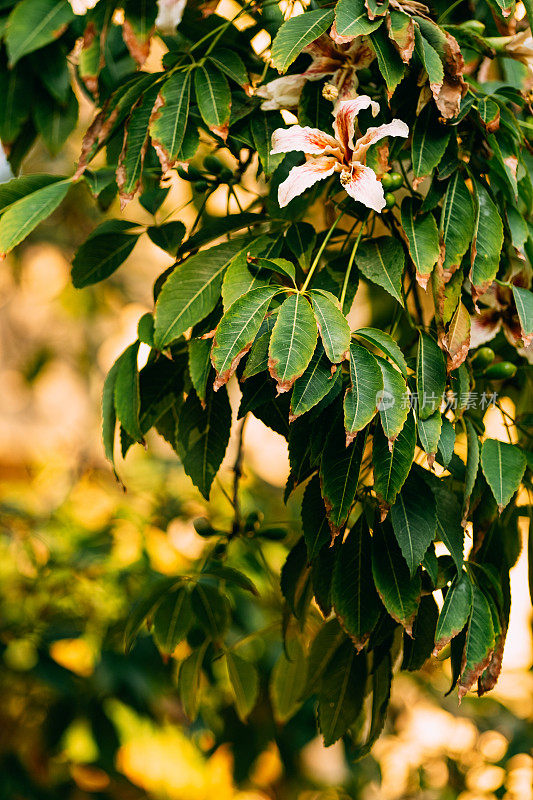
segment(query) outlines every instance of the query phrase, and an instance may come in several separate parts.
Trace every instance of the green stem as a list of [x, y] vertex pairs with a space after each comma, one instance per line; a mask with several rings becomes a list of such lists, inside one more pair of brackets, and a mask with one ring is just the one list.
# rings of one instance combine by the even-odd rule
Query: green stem
[[340, 300], [341, 311], [344, 307], [344, 303], [347, 291], [349, 280], [355, 257], [363, 232], [365, 228], [368, 217], [368, 214], [362, 221], [360, 229], [352, 250], [349, 261], [344, 280]]
[[314, 272], [326, 247], [328, 242], [332, 235], [343, 214], [341, 213], [330, 228], [324, 239], [307, 275], [304, 283], [301, 288], [301, 292], [304, 292], [307, 288]]

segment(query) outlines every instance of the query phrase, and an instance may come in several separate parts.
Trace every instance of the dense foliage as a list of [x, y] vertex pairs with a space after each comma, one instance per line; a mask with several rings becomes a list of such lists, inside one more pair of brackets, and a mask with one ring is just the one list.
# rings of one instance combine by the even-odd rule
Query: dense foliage
[[[312, 2], [306, 12], [284, 18], [278, 3], [245, 2], [228, 21], [209, 3], [100, 1], [91, 5], [63, 0], [2, 2], [3, 105], [0, 111], [0, 137], [15, 172], [38, 135], [53, 154], [61, 149], [76, 126], [79, 104], [72, 83], [97, 109], [73, 176], [23, 174], [0, 186], [0, 253], [7, 254], [62, 203], [72, 183], [83, 181], [105, 210], [118, 195], [123, 206], [136, 196], [155, 221], [148, 227], [120, 219], [105, 219], [75, 253], [72, 282], [81, 289], [108, 278], [122, 265], [143, 234], [177, 260], [154, 284], [154, 312], [139, 319], [138, 339], [120, 356], [107, 377], [102, 400], [105, 453], [114, 464], [117, 427], [123, 456], [153, 428], [174, 447], [186, 472], [206, 499], [225, 454], [233, 419], [226, 384], [237, 380], [241, 394], [237, 423], [252, 414], [288, 440], [291, 470], [284, 497], [301, 492], [301, 530], [280, 573], [284, 603], [277, 616], [284, 646], [271, 678], [270, 691], [276, 720], [287, 722], [309, 697], [317, 697], [318, 725], [327, 746], [349, 733], [353, 758], [367, 753], [384, 725], [394, 667], [417, 671], [434, 651], [449, 655], [460, 698], [472, 688], [484, 695], [498, 679], [510, 611], [509, 571], [521, 551], [518, 526], [531, 484], [529, 395], [533, 324], [531, 209], [533, 199], [530, 100], [533, 41], [513, 2], [459, 3], [340, 0], [336, 5]], [[239, 654], [230, 598], [237, 592], [258, 593], [246, 570], [235, 566], [235, 554], [287, 533], [264, 525], [259, 513], [242, 514], [239, 502], [240, 445], [235, 466], [233, 526], [224, 531], [202, 518], [196, 529], [213, 543], [208, 555], [190, 572], [165, 577], [148, 587], [131, 614], [125, 635], [128, 650], [148, 618], [160, 651], [170, 654], [185, 638], [192, 649], [179, 668], [182, 705], [191, 720], [201, 711], [203, 674], [216, 685], [212, 660], [224, 660], [239, 716], [245, 720], [260, 695], [257, 666]], [[199, 213], [191, 230], [160, 213], [170, 178], [192, 183]], [[382, 324], [351, 329], [347, 316], [365, 284]], [[205, 216], [206, 200], [222, 186], [240, 211], [216, 219]], [[509, 441], [486, 438], [483, 419], [489, 405], [502, 409]], [[147, 71], [152, 38], [157, 35], [165, 47], [161, 71]], [[137, 369], [141, 342], [151, 348], [146, 366]], [[262, 34], [272, 37], [271, 50], [256, 53]], [[258, 191], [243, 205], [252, 174]]]

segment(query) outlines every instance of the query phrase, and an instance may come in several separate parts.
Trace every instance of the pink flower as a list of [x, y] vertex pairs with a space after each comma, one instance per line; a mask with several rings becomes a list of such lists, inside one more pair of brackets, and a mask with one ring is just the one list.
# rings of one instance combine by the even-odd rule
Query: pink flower
[[324, 180], [336, 172], [340, 173], [341, 184], [351, 197], [379, 213], [386, 205], [383, 187], [374, 170], [366, 165], [366, 154], [370, 146], [388, 136], [408, 137], [409, 131], [408, 126], [398, 118], [387, 124], [369, 128], [365, 134], [354, 142], [356, 119], [358, 112], [370, 107], [374, 116], [379, 112], [379, 105], [364, 95], [353, 99], [340, 102], [334, 114], [333, 128], [335, 137], [317, 129], [295, 125], [287, 129], [277, 129], [272, 136], [272, 154], [301, 151], [308, 157], [305, 164], [292, 168], [286, 180], [279, 185], [278, 200], [280, 207], [286, 206], [290, 201], [320, 180]]

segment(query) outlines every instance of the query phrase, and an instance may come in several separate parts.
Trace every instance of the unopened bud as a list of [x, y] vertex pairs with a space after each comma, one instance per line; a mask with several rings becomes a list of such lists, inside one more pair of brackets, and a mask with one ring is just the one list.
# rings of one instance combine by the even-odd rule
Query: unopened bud
[[322, 92], [323, 96], [326, 100], [335, 101], [338, 97], [339, 92], [337, 87], [332, 84], [328, 83], [324, 85]]

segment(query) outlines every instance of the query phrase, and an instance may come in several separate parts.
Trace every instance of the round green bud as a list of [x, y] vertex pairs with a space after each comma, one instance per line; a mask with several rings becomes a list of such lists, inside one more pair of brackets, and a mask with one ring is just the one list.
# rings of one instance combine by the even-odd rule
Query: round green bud
[[216, 175], [220, 174], [224, 167], [223, 163], [216, 157], [212, 155], [208, 155], [204, 158], [203, 163], [204, 167], [212, 174]]
[[193, 186], [194, 190], [200, 193], [202, 193], [206, 192], [208, 188], [208, 184], [206, 180], [198, 180], [194, 182]]
[[471, 359], [472, 366], [475, 372], [481, 372], [484, 370], [494, 361], [495, 355], [494, 351], [489, 347], [485, 346], [478, 349]]
[[396, 202], [396, 198], [395, 197], [391, 192], [387, 192], [385, 195], [386, 208], [389, 209], [393, 208]]
[[224, 183], [229, 183], [233, 178], [233, 173], [229, 168], [225, 167], [221, 170], [219, 177], [221, 182]]

